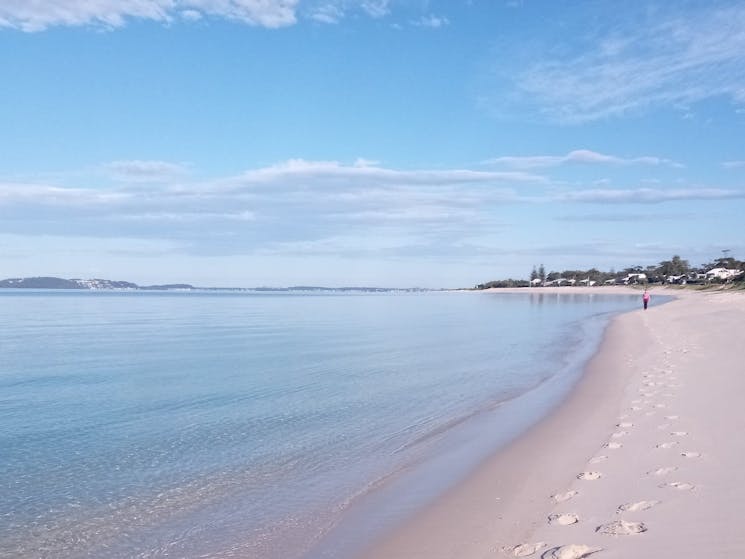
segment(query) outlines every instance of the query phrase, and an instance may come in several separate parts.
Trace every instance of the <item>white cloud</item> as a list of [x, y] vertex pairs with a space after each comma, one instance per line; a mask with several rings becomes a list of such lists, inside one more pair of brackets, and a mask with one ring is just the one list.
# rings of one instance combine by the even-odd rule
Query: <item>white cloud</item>
[[416, 26], [436, 29], [448, 25], [450, 22], [446, 17], [442, 16], [437, 16], [433, 14], [427, 14], [429, 15], [424, 15], [411, 23]]
[[215, 221], [254, 221], [256, 218], [255, 213], [247, 210], [238, 212], [205, 212], [187, 211], [178, 213], [172, 212], [141, 213], [139, 214], [125, 214], [113, 216], [116, 219], [135, 221], [159, 221], [182, 222]]
[[651, 156], [644, 156], [628, 158], [605, 154], [583, 149], [572, 151], [565, 155], [555, 156], [548, 155], [526, 156], [504, 156], [486, 160], [486, 164], [504, 165], [524, 169], [556, 166], [568, 163], [624, 165], [663, 165], [681, 168], [681, 164], [668, 159]]
[[745, 198], [745, 190], [709, 188], [674, 189], [660, 189], [640, 188], [638, 189], [622, 189], [602, 190], [594, 189], [571, 191], [558, 194], [553, 197], [557, 201], [597, 203], [619, 203], [632, 204], [657, 203], [674, 201], [740, 199]]
[[[618, 266], [622, 251], [637, 253], [635, 243], [645, 240], [650, 231], [663, 240], [689, 244], [694, 251], [721, 220], [716, 212], [729, 212], [735, 199], [745, 199], [745, 189], [705, 188], [660, 188], [561, 190], [540, 176], [522, 172], [487, 172], [464, 169], [399, 170], [362, 158], [354, 162], [291, 160], [238, 175], [204, 180], [185, 174], [170, 182], [144, 182], [135, 189], [124, 183], [104, 181], [105, 186], [86, 188], [45, 183], [0, 182], [0, 241], [14, 239], [11, 247], [1, 247], [6, 267], [15, 275], [83, 275], [90, 266], [101, 267], [95, 275], [154, 283], [177, 281], [218, 285], [298, 284], [347, 282], [363, 277], [358, 283], [396, 284], [428, 275], [430, 285], [465, 285], [528, 270], [548, 242], [556, 243], [544, 253], [556, 261], [568, 259], [566, 267], [589, 265]], [[686, 219], [693, 215], [701, 226], [692, 238], [685, 228], [625, 226], [643, 220]], [[87, 184], [100, 177], [100, 168], [55, 179], [65, 184], [81, 178]], [[592, 243], [599, 231], [610, 236], [607, 246], [596, 252], [581, 243]], [[563, 227], [554, 220], [570, 211], [571, 226]], [[706, 212], [697, 211], [699, 200], [710, 200]], [[511, 267], [500, 272], [495, 261]], [[156, 170], [159, 165], [144, 165], [145, 170]], [[446, 279], [451, 272], [461, 280]]]
[[329, 3], [316, 7], [310, 14], [310, 18], [320, 23], [333, 24], [339, 23], [344, 17], [345, 13], [341, 6], [337, 4]]
[[98, 207], [102, 205], [120, 203], [131, 198], [129, 194], [123, 192], [78, 188], [73, 188], [31, 183], [0, 183], [0, 207], [15, 204], [54, 206], [61, 206]]
[[180, 12], [181, 17], [185, 20], [190, 21], [198, 21], [203, 17], [200, 11], [194, 10], [188, 9], [190, 10], [184, 10]]
[[323, 186], [343, 186], [349, 189], [357, 186], [390, 185], [412, 186], [417, 185], [446, 185], [507, 182], [524, 183], [538, 183], [545, 182], [545, 177], [520, 171], [497, 172], [462, 169], [442, 170], [415, 170], [411, 171], [390, 169], [377, 166], [373, 163], [358, 159], [354, 165], [345, 165], [336, 161], [309, 161], [301, 159], [293, 159], [272, 166], [251, 170], [225, 183], [225, 188], [282, 183], [293, 180], [295, 184]]
[[[240, 175], [198, 181], [187, 175], [173, 177], [182, 167], [158, 161], [126, 161], [105, 165], [106, 170], [120, 172], [127, 181], [96, 188], [81, 188], [39, 184], [0, 183], [0, 233], [58, 234], [133, 237], [150, 235], [181, 240], [186, 250], [247, 254], [265, 246], [347, 235], [368, 235], [372, 227], [382, 236], [381, 227], [403, 228], [406, 236], [450, 232], [454, 235], [490, 224], [489, 208], [518, 201], [514, 185], [526, 185], [532, 188], [544, 181], [542, 177], [521, 172], [487, 172], [464, 169], [442, 170], [400, 170], [381, 167], [375, 162], [361, 158], [349, 165], [331, 161], [290, 160], [273, 166], [249, 170]], [[143, 178], [136, 189], [130, 188], [133, 178]]]
[[127, 160], [125, 161], [115, 161], [104, 165], [104, 169], [108, 171], [114, 179], [125, 181], [142, 182], [165, 182], [188, 173], [188, 165], [172, 163], [163, 161], [147, 160]]
[[636, 113], [653, 108], [686, 107], [703, 100], [718, 97], [730, 98], [737, 105], [745, 102], [745, 5], [741, 3], [705, 5], [700, 9], [668, 15], [680, 5], [666, 4], [666, 12], [650, 11], [615, 29], [608, 30], [605, 36], [587, 38], [581, 51], [569, 50], [569, 43], [551, 46], [552, 52], [569, 53], [564, 55], [552, 55], [541, 61], [529, 64], [526, 70], [519, 72], [513, 83], [518, 95], [525, 98], [551, 119], [571, 123], [583, 122], [628, 113]]
[[737, 160], [739, 161], [728, 161], [721, 163], [724, 168], [730, 169], [745, 168], [745, 161], [741, 161]]
[[[145, 20], [164, 23], [199, 21], [208, 18], [222, 18], [254, 26], [269, 28], [280, 28], [295, 25], [302, 18], [325, 24], [338, 24], [351, 13], [361, 13], [371, 18], [380, 19], [392, 13], [392, 0], [0, 0], [0, 29], [4, 27], [17, 29], [27, 32], [39, 32], [57, 26], [89, 26], [113, 29], [124, 27], [129, 20]], [[436, 28], [449, 24], [447, 18], [430, 14], [413, 21], [414, 25]]]
[[160, 22], [170, 22], [178, 16], [192, 20], [197, 19], [205, 15], [230, 19], [253, 25], [274, 28], [296, 24], [296, 10], [299, 0], [34, 0], [3, 0], [0, 4], [0, 27], [10, 27], [29, 32], [41, 31], [54, 26], [72, 26], [89, 25], [116, 28], [124, 26], [128, 19], [142, 19]]
[[377, 18], [382, 18], [390, 13], [390, 0], [363, 0], [360, 5], [361, 8], [372, 17]]

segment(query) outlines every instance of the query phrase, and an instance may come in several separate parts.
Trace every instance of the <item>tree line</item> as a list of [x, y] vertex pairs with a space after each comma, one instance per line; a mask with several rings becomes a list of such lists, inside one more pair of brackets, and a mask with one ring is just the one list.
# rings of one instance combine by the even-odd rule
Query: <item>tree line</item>
[[[688, 283], [694, 283], [700, 281], [700, 277], [708, 271], [715, 268], [725, 268], [745, 271], [745, 262], [728, 256], [715, 259], [700, 266], [691, 266], [687, 260], [683, 259], [678, 255], [674, 255], [670, 260], [664, 260], [655, 265], [627, 267], [617, 271], [613, 269], [606, 272], [594, 268], [586, 269], [569, 269], [561, 271], [546, 271], [544, 266], [533, 267], [528, 279], [511, 279], [496, 280], [477, 285], [476, 289], [483, 289], [495, 287], [529, 287], [534, 280], [540, 280], [540, 284], [555, 281], [560, 278], [579, 281], [588, 280], [597, 284], [605, 284], [609, 279], [620, 283], [626, 278], [633, 277], [643, 273], [645, 277], [642, 283], [680, 283], [684, 281]], [[745, 282], [745, 272], [738, 277], [736, 281]], [[720, 280], [708, 280], [715, 282]]]

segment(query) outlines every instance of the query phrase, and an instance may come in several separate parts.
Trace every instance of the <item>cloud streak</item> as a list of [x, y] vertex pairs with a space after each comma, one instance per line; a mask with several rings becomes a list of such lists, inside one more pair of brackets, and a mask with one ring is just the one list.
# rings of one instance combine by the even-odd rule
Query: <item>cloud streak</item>
[[[49, 238], [69, 239], [71, 259], [124, 266], [131, 259], [158, 257], [158, 274], [175, 274], [173, 266], [181, 261], [184, 273], [192, 274], [197, 262], [223, 262], [219, 276], [241, 263], [253, 270], [258, 261], [284, 266], [283, 277], [295, 277], [301, 260], [318, 274], [327, 262], [335, 262], [331, 276], [358, 265], [379, 271], [381, 265], [407, 268], [415, 278], [427, 265], [436, 270], [447, 262], [486, 270], [487, 262], [507, 256], [527, 269], [547, 241], [556, 241], [566, 257], [592, 258], [586, 250], [570, 251], [571, 244], [592, 238], [596, 229], [615, 236], [619, 230], [636, 232], [625, 224], [654, 217], [643, 205], [710, 201], [712, 210], [723, 211], [714, 202], [745, 199], [745, 188], [599, 188], [571, 190], [542, 176], [520, 171], [497, 172], [450, 169], [400, 170], [362, 159], [352, 163], [295, 159], [233, 175], [205, 180], [188, 174], [161, 181], [140, 181], [140, 174], [170, 177], [183, 166], [165, 161], [118, 161], [114, 167], [122, 173], [119, 181], [101, 180], [100, 168], [110, 170], [111, 164], [88, 169], [92, 176], [71, 175], [88, 183], [100, 179], [101, 186], [85, 188], [44, 183], [0, 181], [0, 238], [24, 239], [25, 251], [16, 258], [34, 265], [34, 257], [50, 264], [50, 251], [40, 258], [38, 250]], [[657, 217], [674, 210], [685, 220], [683, 209], [658, 210]], [[574, 227], [562, 227], [557, 221], [575, 221]], [[74, 248], [96, 246], [95, 254]], [[629, 245], [611, 238], [609, 246]], [[540, 222], [553, 222], [553, 227], [535, 227]], [[65, 258], [59, 258], [59, 266], [67, 266]], [[582, 220], [590, 225], [582, 232]], [[123, 180], [130, 171], [133, 179]]]
[[532, 63], [512, 80], [516, 95], [527, 97], [536, 109], [553, 120], [568, 123], [578, 123], [665, 107], [682, 107], [715, 97], [729, 98], [735, 105], [745, 103], [745, 4], [707, 4], [693, 13], [688, 12], [683, 15], [669, 15], [670, 11], [646, 13], [628, 23], [586, 40], [581, 49], [554, 45], [553, 52], [568, 53], [561, 56], [554, 55]]
[[[248, 25], [276, 29], [294, 25], [303, 17], [319, 23], [330, 24], [340, 23], [352, 10], [378, 20], [391, 14], [390, 0], [331, 0], [315, 5], [306, 0], [302, 0], [304, 4], [311, 4], [306, 10], [301, 10], [301, 0], [33, 0], [3, 0], [0, 4], [0, 27], [12, 28], [27, 32], [39, 32], [57, 26], [90, 26], [111, 29], [121, 28], [131, 20], [142, 20], [170, 24], [180, 21], [189, 22], [199, 21], [208, 18], [220, 18]], [[448, 23], [445, 17], [425, 16], [420, 21], [421, 25], [437, 28]]]
[[745, 199], [745, 190], [710, 188], [660, 189], [638, 188], [640, 189], [614, 189], [604, 190], [594, 189], [570, 191], [559, 194], [554, 197], [555, 201], [566, 202], [635, 204], [659, 203], [692, 200], [712, 200]]
[[522, 156], [504, 156], [486, 160], [484, 164], [503, 165], [515, 168], [525, 169], [560, 166], [566, 164], [603, 164], [620, 166], [635, 165], [668, 166], [682, 169], [683, 165], [671, 160], [654, 156], [644, 156], [628, 158], [604, 154], [584, 149], [571, 151], [565, 155], [554, 156], [550, 155]]
[[727, 161], [722, 163], [722, 166], [727, 169], [736, 169], [745, 168], [745, 161], [741, 161], [737, 160], [738, 161]]
[[104, 170], [110, 173], [111, 177], [118, 181], [149, 182], [166, 182], [187, 174], [189, 169], [186, 165], [167, 162], [163, 161], [137, 160], [129, 160], [125, 161], [117, 161], [109, 163], [103, 166]]

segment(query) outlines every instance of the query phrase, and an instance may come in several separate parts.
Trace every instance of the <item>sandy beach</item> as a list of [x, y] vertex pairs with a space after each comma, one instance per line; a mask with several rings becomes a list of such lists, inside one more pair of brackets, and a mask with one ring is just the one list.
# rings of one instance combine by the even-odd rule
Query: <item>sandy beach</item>
[[[608, 328], [600, 348], [569, 398], [545, 419], [478, 468], [466, 480], [363, 554], [364, 559], [527, 557], [571, 559], [588, 556], [613, 558], [708, 557], [735, 557], [745, 552], [745, 533], [739, 525], [745, 498], [741, 469], [745, 454], [745, 438], [741, 433], [745, 412], [739, 401], [745, 390], [745, 335], [745, 293], [655, 289], [651, 295], [674, 295], [676, 300], [644, 311], [640, 309], [615, 318]], [[629, 291], [625, 288], [593, 288], [591, 292]], [[581, 291], [560, 287], [562, 293]]]

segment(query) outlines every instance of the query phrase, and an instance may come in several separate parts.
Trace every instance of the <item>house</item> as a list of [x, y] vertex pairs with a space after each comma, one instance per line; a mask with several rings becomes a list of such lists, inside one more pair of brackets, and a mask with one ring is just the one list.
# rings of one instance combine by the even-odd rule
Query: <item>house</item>
[[595, 286], [597, 282], [588, 278], [587, 278], [579, 281], [580, 284], [584, 286]]
[[613, 278], [605, 280], [604, 284], [607, 285], [614, 285], [616, 284], [616, 280]]
[[721, 268], [714, 268], [710, 270], [705, 273], [705, 278], [708, 280], [716, 279], [725, 281], [733, 279], [745, 273], [741, 270], [733, 269]]
[[534, 278], [536, 279], [532, 279], [530, 282], [531, 287], [535, 287], [541, 285], [542, 281], [540, 278]]
[[634, 284], [647, 281], [647, 275], [644, 273], [634, 273], [628, 275], [622, 280], [625, 285]]

